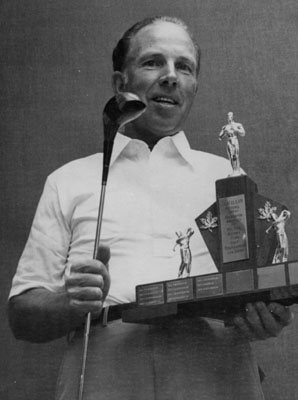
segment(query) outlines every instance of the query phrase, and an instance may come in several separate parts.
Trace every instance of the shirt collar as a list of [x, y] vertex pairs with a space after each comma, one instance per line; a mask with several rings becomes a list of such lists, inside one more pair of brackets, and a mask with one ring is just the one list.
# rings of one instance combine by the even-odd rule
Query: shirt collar
[[[179, 154], [187, 162], [192, 165], [192, 154], [190, 146], [185, 134], [183, 131], [179, 131], [178, 133], [172, 136], [168, 136], [161, 139], [159, 141], [154, 148], [153, 151], [155, 151], [160, 148], [169, 152]], [[148, 146], [142, 141], [137, 139], [132, 139], [118, 132], [116, 136], [114, 141], [114, 145], [111, 160], [111, 164], [113, 164], [119, 156], [125, 149], [129, 143], [134, 142], [137, 146], [137, 148], [145, 148], [145, 147], [149, 150]]]

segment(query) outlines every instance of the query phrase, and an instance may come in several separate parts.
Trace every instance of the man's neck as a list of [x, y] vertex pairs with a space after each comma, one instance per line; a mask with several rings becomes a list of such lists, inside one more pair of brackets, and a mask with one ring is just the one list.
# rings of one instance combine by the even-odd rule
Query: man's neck
[[177, 135], [176, 134], [179, 132], [171, 133], [159, 136], [145, 130], [141, 132], [134, 129], [132, 129], [127, 125], [123, 131], [122, 133], [126, 136], [131, 138], [132, 139], [136, 139], [140, 140], [144, 142], [148, 145], [149, 149], [152, 150], [159, 140], [163, 139], [164, 137]]

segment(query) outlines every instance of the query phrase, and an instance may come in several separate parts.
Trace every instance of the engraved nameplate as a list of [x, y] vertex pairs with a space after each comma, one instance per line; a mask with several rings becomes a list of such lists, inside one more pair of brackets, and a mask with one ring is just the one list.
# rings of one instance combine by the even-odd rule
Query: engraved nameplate
[[245, 201], [245, 196], [241, 193], [240, 195], [232, 196], [219, 199], [219, 211], [221, 232], [222, 244], [222, 251], [223, 263], [236, 262], [234, 261], [244, 260], [249, 258], [249, 253], [248, 238], [247, 225]]
[[170, 281], [166, 282], [167, 296], [167, 302], [173, 302], [180, 301], [189, 300], [193, 299], [193, 280], [190, 278], [185, 278], [183, 279], [176, 280], [174, 281]]
[[197, 298], [204, 297], [210, 297], [223, 294], [223, 283], [222, 274], [214, 274], [210, 275], [207, 275], [199, 276], [195, 278], [196, 286], [196, 296]]
[[142, 286], [140, 286], [137, 293], [137, 301], [139, 305], [154, 305], [163, 304], [164, 302], [164, 287], [163, 283], [155, 283], [157, 284], [153, 284]]

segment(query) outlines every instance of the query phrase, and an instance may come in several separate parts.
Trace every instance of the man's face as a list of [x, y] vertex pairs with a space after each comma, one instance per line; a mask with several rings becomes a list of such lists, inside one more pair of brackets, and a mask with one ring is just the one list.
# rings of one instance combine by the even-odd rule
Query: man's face
[[169, 22], [159, 21], [140, 30], [132, 39], [127, 57], [124, 73], [115, 72], [114, 79], [116, 90], [134, 92], [147, 106], [145, 113], [139, 118], [132, 122], [128, 128], [132, 136], [154, 143], [162, 137], [175, 134], [179, 131], [190, 110], [197, 90], [197, 61], [196, 50], [191, 39], [186, 31], [181, 26]]

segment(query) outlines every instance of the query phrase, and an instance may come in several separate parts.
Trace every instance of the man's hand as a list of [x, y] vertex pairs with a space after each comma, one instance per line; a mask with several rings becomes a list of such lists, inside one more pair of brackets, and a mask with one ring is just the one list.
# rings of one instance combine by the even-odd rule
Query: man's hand
[[97, 260], [89, 260], [91, 259], [82, 260], [72, 265], [69, 276], [65, 279], [65, 286], [69, 301], [70, 308], [77, 313], [78, 316], [83, 316], [90, 312], [94, 318], [100, 315], [103, 305], [104, 299], [106, 298], [110, 285], [110, 277], [107, 266], [110, 256], [110, 252], [108, 248], [104, 247], [100, 247]]
[[27, 291], [10, 299], [8, 306], [8, 310], [10, 325], [16, 338], [33, 342], [44, 342], [58, 338], [65, 335], [83, 325], [86, 313], [91, 312], [93, 316], [98, 316], [101, 311], [103, 302], [108, 292], [110, 284], [110, 279], [108, 271], [106, 267], [110, 257], [110, 252], [109, 248], [100, 246], [97, 260], [87, 260], [82, 263], [76, 263], [72, 268], [69, 276], [66, 280], [66, 291], [61, 292], [53, 292], [43, 288], [35, 288]]
[[237, 315], [234, 319], [235, 327], [250, 340], [263, 340], [272, 337], [277, 337], [284, 327], [290, 324], [294, 316], [290, 309], [278, 303], [271, 303], [267, 305], [261, 301], [253, 304], [249, 303], [246, 306], [245, 315]]

